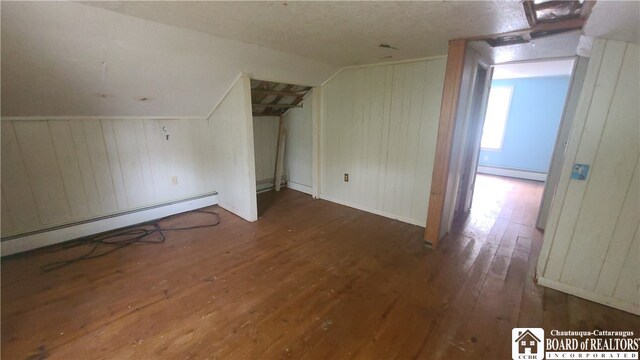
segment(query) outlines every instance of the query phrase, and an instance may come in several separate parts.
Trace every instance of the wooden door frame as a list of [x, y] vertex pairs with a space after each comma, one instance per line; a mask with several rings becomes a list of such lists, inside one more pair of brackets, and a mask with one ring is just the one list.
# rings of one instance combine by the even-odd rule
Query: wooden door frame
[[467, 43], [467, 39], [449, 40], [446, 69], [440, 113], [434, 164], [433, 169], [426, 224], [424, 235], [424, 240], [434, 248], [436, 248], [440, 239], [440, 233], [444, 207], [453, 137], [460, 93], [461, 82], [463, 74]]

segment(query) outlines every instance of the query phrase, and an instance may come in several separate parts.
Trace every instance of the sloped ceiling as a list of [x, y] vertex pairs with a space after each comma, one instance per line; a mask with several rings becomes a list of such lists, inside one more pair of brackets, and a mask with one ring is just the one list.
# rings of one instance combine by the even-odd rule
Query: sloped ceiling
[[[447, 40], [517, 30], [529, 27], [520, 1], [511, 1], [463, 1], [363, 2], [267, 1], [247, 2], [239, 1], [217, 2], [88, 2], [87, 4], [128, 15], [252, 44], [341, 66], [424, 57], [447, 54]], [[386, 44], [394, 48], [380, 48], [379, 44]]]
[[69, 2], [2, 2], [1, 26], [2, 116], [206, 116], [221, 98], [240, 72], [245, 72], [256, 78], [305, 85], [318, 85], [338, 70], [337, 66], [261, 47], [124, 15], [102, 9]]
[[[1, 24], [2, 28], [2, 116], [203, 116], [208, 114], [240, 72], [246, 72], [256, 79], [303, 85], [319, 85], [342, 66], [400, 60], [446, 54], [448, 40], [511, 31], [529, 27], [520, 0], [509, 1], [379, 2], [317, 2], [311, 1], [279, 2], [143, 2], [2, 2]], [[588, 35], [638, 42], [638, 3], [597, 2], [586, 29]], [[574, 32], [539, 40], [518, 48], [502, 47], [490, 55], [496, 62], [573, 55], [580, 32]]]

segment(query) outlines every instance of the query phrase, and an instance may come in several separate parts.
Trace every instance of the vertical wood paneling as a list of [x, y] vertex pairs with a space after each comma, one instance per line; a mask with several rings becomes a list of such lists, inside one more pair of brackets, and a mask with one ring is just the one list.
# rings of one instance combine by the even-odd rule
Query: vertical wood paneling
[[58, 121], [49, 123], [49, 128], [55, 149], [59, 169], [61, 173], [67, 199], [69, 203], [71, 212], [73, 218], [81, 218], [89, 212], [89, 204], [86, 193], [78, 159], [68, 121]]
[[312, 108], [314, 95], [312, 90], [306, 96], [302, 103], [304, 108], [294, 108], [289, 110], [284, 116], [287, 132], [285, 151], [285, 171], [287, 175], [287, 181], [312, 187], [313, 165], [313, 131], [312, 116], [314, 109]]
[[99, 192], [90, 154], [85, 133], [83, 121], [79, 120], [66, 121], [70, 129], [75, 151], [75, 158], [82, 177], [83, 187], [89, 208], [89, 215], [94, 216], [115, 210], [116, 209], [103, 206], [101, 196], [106, 195]]
[[[133, 118], [114, 120], [26, 120], [2, 121], [2, 236], [8, 236], [145, 206], [152, 205], [215, 191], [211, 145], [211, 130], [206, 119], [146, 120]], [[170, 140], [166, 140], [162, 125], [167, 126]], [[172, 185], [170, 176], [178, 176], [178, 185]]]
[[118, 145], [115, 137], [113, 121], [105, 120], [100, 120], [100, 123], [102, 130], [103, 139], [106, 151], [111, 178], [115, 193], [117, 205], [119, 210], [124, 210], [129, 208], [129, 203], [127, 199], [127, 194], [124, 182], [123, 173], [119, 157]]
[[[10, 217], [14, 226], [15, 231], [26, 230], [33, 227], [42, 226], [37, 212], [35, 200], [27, 179], [27, 174], [18, 142], [15, 134], [13, 122], [1, 121], [1, 131], [2, 137], [1, 142], [2, 158], [1, 156], [2, 178], [2, 187], [3, 217]], [[2, 227], [3, 236], [11, 233], [8, 228]], [[5, 214], [4, 208], [9, 209]]]
[[43, 225], [50, 225], [68, 221], [72, 216], [63, 183], [60, 169], [57, 162], [56, 155], [47, 121], [29, 121], [27, 122], [16, 122], [14, 126], [28, 178], [21, 181], [28, 181], [35, 200], [38, 215]]
[[639, 284], [640, 272], [640, 233], [637, 226], [635, 232], [635, 236], [627, 254], [626, 257], [623, 268], [619, 274], [614, 294], [614, 298], [620, 299], [632, 304], [638, 304], [640, 300], [640, 288]]
[[167, 156], [165, 154], [165, 150], [163, 145], [166, 140], [166, 133], [162, 130], [164, 121], [144, 120], [144, 128], [146, 141], [149, 153], [151, 175], [155, 189], [156, 197], [159, 201], [166, 201], [172, 197], [171, 188], [170, 176], [167, 168], [168, 164]]
[[97, 190], [100, 197], [100, 203], [102, 208], [102, 212], [107, 213], [117, 212], [118, 208], [114, 185], [108, 159], [102, 128], [100, 121], [83, 121], [83, 128], [94, 178]]
[[[428, 201], [422, 199], [428, 199], [431, 185], [431, 178], [433, 170], [433, 160], [435, 157], [435, 147], [431, 145], [436, 143], [439, 117], [439, 112], [431, 110], [434, 109], [439, 109], [442, 93], [442, 88], [435, 86], [427, 86], [424, 91], [422, 101], [422, 115], [423, 119], [420, 130], [420, 135], [417, 152], [416, 171], [413, 190], [411, 219], [425, 219], [427, 216]], [[444, 80], [444, 72], [441, 63], [428, 62], [426, 74], [425, 83], [443, 84]]]
[[[640, 184], [638, 164], [640, 160], [640, 107], [637, 100], [640, 96], [639, 45], [615, 41], [596, 40], [577, 109], [572, 132], [570, 136], [560, 178], [550, 213], [541, 254], [538, 273], [546, 280], [577, 292], [590, 298], [627, 309], [638, 309], [640, 304], [640, 251], [638, 243], [638, 229], [640, 222]], [[591, 165], [590, 174], [585, 181], [570, 180], [569, 176], [573, 163], [583, 163]]]
[[[634, 257], [634, 253], [629, 251], [630, 245], [637, 234], [637, 225], [640, 218], [640, 167], [637, 161], [636, 163], [634, 175], [629, 185], [624, 203], [617, 220], [615, 226], [613, 235], [609, 244], [605, 259], [597, 279], [596, 292], [608, 296], [612, 296], [617, 282], [611, 281], [616, 278], [621, 272], [624, 264], [621, 260], [630, 254]], [[635, 253], [636, 257], [640, 258], [640, 253]]]
[[145, 188], [145, 193], [147, 201], [150, 202], [156, 199], [156, 191], [152, 173], [151, 172], [151, 168], [150, 159], [148, 151], [147, 139], [144, 127], [144, 120], [140, 119], [136, 119], [133, 123], [138, 155]]
[[[254, 134], [254, 150], [255, 156], [256, 182], [263, 182], [274, 178], [275, 170], [276, 154], [279, 123], [279, 117], [275, 116], [253, 118]], [[259, 189], [267, 188], [273, 185], [273, 182], [262, 185]], [[284, 151], [289, 153], [289, 148]]]
[[[609, 43], [603, 47], [603, 56], [592, 97], [589, 101], [585, 124], [581, 134], [575, 134], [582, 137], [573, 140], [579, 143], [574, 163], [594, 164], [593, 163], [606, 118], [606, 114], [612, 97], [625, 49], [624, 43]], [[564, 263], [581, 207], [587, 183], [586, 181], [574, 181], [569, 183], [562, 208], [562, 215], [556, 228], [555, 239], [563, 239], [555, 243], [553, 251], [549, 254], [549, 262], [545, 271], [545, 277], [554, 280], [560, 280]]]
[[249, 221], [257, 221], [256, 180], [253, 129], [253, 121], [251, 113], [250, 79], [244, 74], [238, 80], [214, 112], [209, 120], [213, 145], [213, 161], [215, 169], [219, 205]]
[[[8, 207], [5, 201], [1, 201], [1, 214], [0, 212], [1, 218], [0, 229], [2, 229], [2, 233], [12, 233], [17, 230], [11, 218], [11, 215]], [[5, 195], [3, 190], [0, 196], [4, 197]]]
[[[385, 65], [344, 70], [322, 88], [322, 164], [321, 173], [323, 186], [321, 196], [330, 200], [354, 206], [413, 223], [424, 225], [435, 143], [435, 136], [444, 75], [445, 59], [436, 59], [405, 64]], [[343, 182], [344, 173], [349, 173], [349, 182]], [[422, 181], [419, 185], [415, 181]]]
[[[625, 76], [619, 76], [605, 115], [606, 121], [600, 136], [592, 165], [594, 171], [590, 174], [569, 251], [563, 269], [561, 281], [582, 288], [593, 289], [610, 242], [624, 201], [628, 191], [640, 149], [637, 102], [640, 97], [638, 69], [638, 51], [626, 51], [625, 59], [619, 72]], [[585, 263], [594, 265], [584, 268]]]
[[115, 157], [118, 161], [125, 193], [127, 207], [131, 208], [139, 207], [148, 202], [146, 194], [147, 190], [142, 170], [139, 151], [136, 139], [135, 122], [126, 120], [117, 120], [112, 122], [114, 137], [113, 142], [116, 146], [115, 151], [116, 155]]

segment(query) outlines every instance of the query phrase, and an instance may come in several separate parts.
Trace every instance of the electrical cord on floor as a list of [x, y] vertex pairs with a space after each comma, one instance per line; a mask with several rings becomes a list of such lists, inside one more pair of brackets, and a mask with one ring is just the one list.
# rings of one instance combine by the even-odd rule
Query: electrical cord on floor
[[[170, 218], [186, 214], [184, 213], [169, 216], [156, 220], [121, 229], [91, 237], [76, 240], [63, 244], [60, 248], [50, 252], [57, 252], [75, 247], [88, 245], [92, 248], [81, 256], [65, 260], [49, 263], [41, 267], [41, 271], [48, 272], [81, 261], [97, 258], [108, 254], [133, 244], [140, 243], [155, 244], [164, 243], [166, 239], [165, 232], [174, 231], [184, 231], [205, 228], [210, 228], [216, 226], [220, 223], [220, 218], [218, 214], [212, 211], [200, 210], [194, 210], [190, 212], [206, 213], [215, 216], [215, 221], [200, 225], [180, 227], [161, 228], [160, 223]], [[158, 234], [160, 238], [157, 240], [148, 239], [152, 234]], [[106, 250], [100, 251], [105, 245], [113, 247]]]

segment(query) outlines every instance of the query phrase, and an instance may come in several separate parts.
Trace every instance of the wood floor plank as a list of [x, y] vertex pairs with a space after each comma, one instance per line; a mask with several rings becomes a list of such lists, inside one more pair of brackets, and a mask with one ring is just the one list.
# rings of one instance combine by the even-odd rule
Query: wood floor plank
[[[259, 221], [250, 224], [218, 207], [208, 208], [220, 214], [220, 226], [184, 232], [169, 232], [165, 244], [135, 245], [97, 259], [76, 263], [48, 273], [40, 270], [41, 265], [71, 257], [78, 253], [58, 246], [2, 259], [2, 357], [8, 359], [42, 358], [61, 359], [90, 358], [120, 359], [179, 358], [294, 358], [310, 359], [433, 358], [509, 358], [511, 327], [640, 329], [639, 317], [538, 286], [533, 278], [543, 236], [534, 226], [543, 183], [479, 175], [471, 214], [454, 220], [454, 228], [435, 252], [423, 245], [422, 228], [325, 201], [288, 189], [259, 195]], [[205, 214], [189, 213], [166, 221], [165, 226], [185, 226], [207, 221]]]

